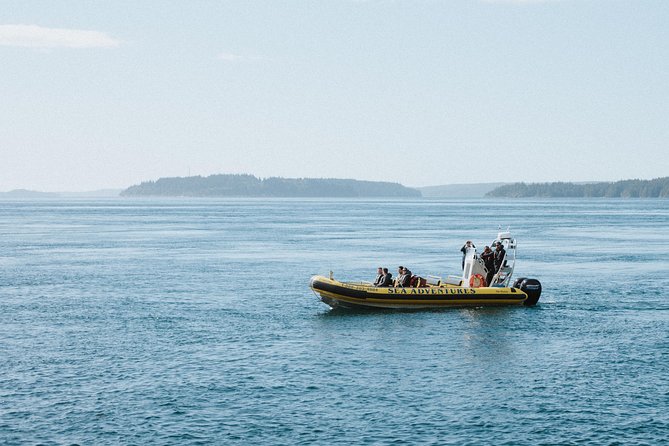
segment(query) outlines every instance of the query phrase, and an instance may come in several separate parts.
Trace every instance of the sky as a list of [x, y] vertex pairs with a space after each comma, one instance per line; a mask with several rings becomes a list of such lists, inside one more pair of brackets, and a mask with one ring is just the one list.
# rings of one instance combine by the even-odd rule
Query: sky
[[146, 1], [2, 1], [0, 10], [0, 192], [20, 188], [45, 191], [77, 191], [120, 188], [163, 177], [233, 173], [288, 177], [345, 178], [398, 182], [410, 186], [491, 182], [604, 181], [669, 177], [669, 0], [518, 0]]

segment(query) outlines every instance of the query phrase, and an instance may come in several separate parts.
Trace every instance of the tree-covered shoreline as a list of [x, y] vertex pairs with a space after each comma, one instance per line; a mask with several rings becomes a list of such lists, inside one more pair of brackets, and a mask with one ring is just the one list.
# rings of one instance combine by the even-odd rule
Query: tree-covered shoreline
[[212, 197], [421, 197], [420, 191], [406, 187], [398, 183], [363, 181], [346, 179], [286, 178], [274, 177], [262, 179], [246, 174], [219, 174], [206, 177], [199, 176], [185, 177], [161, 178], [155, 181], [148, 181], [128, 188], [121, 193], [122, 196], [165, 196]]
[[527, 198], [534, 197], [567, 198], [575, 197], [596, 198], [669, 198], [669, 177], [664, 177], [651, 180], [625, 180], [614, 182], [604, 182], [579, 184], [564, 182], [542, 183], [514, 183], [501, 186], [487, 193], [487, 197]]

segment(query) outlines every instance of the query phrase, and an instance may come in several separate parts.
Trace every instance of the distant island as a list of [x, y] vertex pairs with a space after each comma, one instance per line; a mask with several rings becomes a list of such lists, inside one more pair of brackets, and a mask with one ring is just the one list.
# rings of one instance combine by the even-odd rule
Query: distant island
[[15, 189], [5, 192], [0, 192], [0, 198], [15, 199], [47, 199], [70, 198], [109, 198], [118, 197], [121, 192], [119, 189], [104, 189], [91, 191], [71, 192], [45, 192], [23, 189]]
[[0, 197], [5, 198], [23, 199], [46, 198], [58, 198], [60, 194], [49, 192], [43, 192], [31, 190], [23, 189], [15, 189], [10, 191], [4, 192], [0, 192]]
[[415, 189], [406, 187], [398, 183], [365, 181], [345, 179], [287, 178], [273, 177], [265, 179], [260, 179], [250, 174], [219, 174], [206, 177], [201, 176], [162, 178], [155, 181], [148, 181], [128, 188], [121, 192], [121, 196], [133, 197], [146, 196], [179, 197], [398, 197], [417, 198], [421, 197], [421, 192]]
[[651, 180], [626, 180], [614, 182], [603, 182], [579, 184], [564, 182], [542, 183], [515, 183], [503, 185], [487, 193], [486, 197], [500, 197], [515, 198], [538, 197], [569, 198], [574, 197], [591, 198], [669, 198], [669, 177], [664, 177]]

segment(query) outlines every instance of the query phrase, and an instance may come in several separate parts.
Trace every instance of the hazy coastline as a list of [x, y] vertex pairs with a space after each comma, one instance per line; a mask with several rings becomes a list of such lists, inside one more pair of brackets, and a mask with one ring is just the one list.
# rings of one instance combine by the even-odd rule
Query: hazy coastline
[[412, 188], [398, 183], [349, 179], [299, 178], [283, 178], [273, 177], [261, 179], [251, 175], [218, 175], [204, 176], [187, 177], [162, 178], [132, 186], [121, 192], [120, 196], [229, 197], [357, 197], [363, 198], [384, 197], [425, 198], [629, 198], [669, 198], [669, 177], [646, 180], [635, 179], [612, 182], [588, 182], [578, 183], [562, 182], [540, 183], [487, 183], [455, 184]]
[[532, 198], [669, 198], [669, 177], [646, 180], [633, 179], [612, 182], [490, 183], [448, 184], [435, 186], [409, 187], [399, 183], [345, 179], [303, 178], [282, 178], [274, 177], [263, 179], [250, 175], [220, 175], [163, 178], [153, 181], [148, 181], [122, 189], [104, 189], [88, 191], [47, 192], [24, 189], [16, 189], [0, 193], [0, 198], [11, 199], [105, 198], [124, 197], [302, 197], [325, 198], [329, 197], [350, 198], [393, 198]]

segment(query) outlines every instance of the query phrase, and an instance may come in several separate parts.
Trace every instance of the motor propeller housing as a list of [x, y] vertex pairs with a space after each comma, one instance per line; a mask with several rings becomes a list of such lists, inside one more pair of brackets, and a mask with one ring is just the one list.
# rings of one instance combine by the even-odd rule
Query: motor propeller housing
[[528, 296], [524, 303], [525, 306], [532, 306], [536, 305], [540, 297], [542, 290], [542, 286], [539, 280], [531, 278], [518, 278], [514, 283], [514, 288], [518, 288], [522, 291]]

